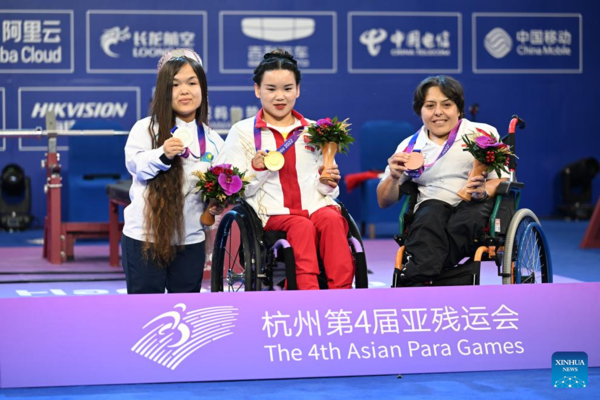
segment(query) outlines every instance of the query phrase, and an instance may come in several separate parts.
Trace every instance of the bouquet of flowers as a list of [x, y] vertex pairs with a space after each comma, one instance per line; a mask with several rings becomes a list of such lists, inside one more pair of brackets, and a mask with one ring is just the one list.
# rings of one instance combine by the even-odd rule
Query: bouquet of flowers
[[354, 143], [354, 138], [349, 135], [349, 127], [348, 118], [340, 122], [336, 116], [333, 119], [329, 118], [320, 119], [315, 123], [308, 126], [308, 144], [316, 146], [320, 148], [324, 159], [324, 171], [321, 175], [320, 180], [324, 182], [332, 180], [331, 176], [325, 171], [333, 164], [333, 160], [337, 152], [343, 153], [347, 153], [349, 144]]
[[245, 173], [240, 173], [238, 168], [234, 167], [230, 164], [221, 164], [210, 168], [207, 172], [195, 171], [191, 173], [198, 178], [194, 192], [196, 193], [200, 192], [201, 199], [207, 204], [201, 218], [201, 222], [206, 226], [210, 226], [214, 224], [214, 216], [209, 213], [209, 207], [216, 203], [224, 206], [228, 204], [232, 204], [244, 195], [246, 185], [249, 183], [249, 178], [245, 177]]
[[[495, 171], [499, 177], [503, 171], [509, 172], [507, 168], [511, 156], [516, 157], [512, 152], [509, 146], [497, 140], [495, 136], [476, 127], [476, 132], [463, 136], [463, 151], [467, 151], [473, 155], [474, 159], [474, 165], [471, 172], [471, 176], [481, 175], [485, 171], [490, 172]], [[459, 197], [466, 201], [471, 201], [471, 195], [466, 192], [466, 185], [458, 193]]]

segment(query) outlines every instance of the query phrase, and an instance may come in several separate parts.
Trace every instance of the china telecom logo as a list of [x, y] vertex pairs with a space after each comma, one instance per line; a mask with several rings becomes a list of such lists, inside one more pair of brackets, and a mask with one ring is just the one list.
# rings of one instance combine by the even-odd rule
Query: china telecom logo
[[588, 377], [588, 355], [584, 352], [555, 352], [552, 357], [552, 385], [556, 388], [583, 388], [587, 387]]
[[484, 46], [490, 55], [497, 59], [500, 59], [504, 57], [511, 51], [513, 43], [511, 38], [509, 34], [504, 30], [500, 28], [495, 28], [486, 35], [484, 39]]
[[238, 309], [231, 306], [221, 306], [198, 309], [186, 312], [187, 305], [180, 303], [174, 306], [176, 310], [163, 313], [147, 323], [142, 329], [149, 330], [130, 350], [169, 369], [173, 370], [188, 357], [203, 347], [213, 342], [233, 334], [232, 330], [237, 319]]

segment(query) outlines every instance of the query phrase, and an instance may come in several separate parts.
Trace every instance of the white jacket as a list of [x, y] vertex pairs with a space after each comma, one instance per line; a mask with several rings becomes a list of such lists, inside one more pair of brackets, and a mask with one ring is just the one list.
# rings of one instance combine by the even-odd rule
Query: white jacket
[[[125, 222], [123, 230], [123, 234], [133, 239], [153, 242], [153, 238], [146, 238], [144, 224], [145, 219], [144, 214], [147, 181], [155, 177], [159, 172], [168, 170], [171, 166], [165, 164], [159, 159], [164, 152], [162, 146], [156, 149], [152, 149], [152, 143], [149, 131], [151, 116], [137, 122], [131, 130], [125, 148], [126, 166], [132, 177], [133, 181], [130, 191], [131, 204], [125, 208], [124, 215]], [[224, 141], [217, 132], [204, 125], [206, 144], [206, 152], [212, 153], [214, 157], [212, 162], [199, 161], [190, 156], [183, 160], [184, 184], [181, 191], [185, 194], [184, 212], [184, 239], [181, 245], [195, 244], [204, 241], [205, 235], [200, 221], [200, 217], [203, 211], [203, 205], [199, 193], [192, 193], [198, 179], [190, 173], [199, 170], [205, 172], [213, 165], [219, 164], [222, 157], [222, 148]], [[194, 134], [194, 141], [190, 148], [193, 154], [200, 155], [200, 150], [196, 122], [187, 123], [177, 118], [176, 125], [181, 126], [186, 125]], [[159, 128], [155, 124], [155, 129]]]
[[[454, 206], [458, 205], [461, 200], [456, 193], [467, 183], [468, 176], [473, 167], [474, 157], [468, 152], [463, 150], [462, 136], [476, 132], [476, 127], [494, 135], [499, 141], [500, 137], [495, 127], [485, 124], [472, 122], [467, 119], [463, 119], [453, 144], [446, 154], [441, 158], [430, 168], [426, 168], [420, 177], [412, 180], [419, 186], [419, 193], [417, 205], [426, 200], [433, 199], [444, 201]], [[435, 161], [442, 149], [443, 145], [438, 145], [428, 138], [427, 131], [424, 126], [420, 129], [414, 149], [421, 149], [427, 165]], [[401, 142], [395, 153], [404, 152], [412, 135]], [[402, 184], [410, 179], [406, 174], [402, 174], [398, 182]], [[496, 173], [491, 171], [486, 179], [499, 178]], [[387, 166], [383, 179], [387, 178], [390, 172]], [[503, 172], [501, 178], [508, 178], [509, 174]]]
[[[252, 178], [246, 189], [245, 197], [249, 204], [254, 208], [265, 226], [270, 215], [303, 215], [307, 216], [324, 207], [337, 204], [333, 199], [339, 195], [339, 187], [333, 188], [319, 182], [318, 166], [323, 165], [323, 158], [319, 149], [307, 144], [305, 140], [306, 132], [303, 132], [295, 143], [284, 155], [286, 161], [284, 167], [279, 171], [255, 171], [252, 166], [252, 160], [256, 153], [256, 149], [254, 137], [254, 117], [237, 122], [231, 129], [226, 139], [224, 148], [225, 162], [237, 167], [242, 171], [246, 171], [246, 176]], [[261, 129], [261, 150], [274, 150], [278, 149], [274, 133], [267, 127], [261, 117], [262, 109], [256, 117], [257, 124]], [[308, 126], [312, 121], [307, 120], [294, 110], [294, 115], [303, 126]]]

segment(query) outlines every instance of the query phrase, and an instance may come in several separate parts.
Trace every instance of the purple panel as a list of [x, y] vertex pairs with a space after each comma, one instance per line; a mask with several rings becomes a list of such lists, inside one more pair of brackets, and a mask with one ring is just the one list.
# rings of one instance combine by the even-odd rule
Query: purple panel
[[596, 338], [600, 327], [600, 283], [424, 288], [306, 292], [237, 293], [33, 298], [0, 299], [0, 388], [20, 387], [284, 378], [551, 368], [552, 354], [557, 351], [585, 351], [592, 366], [600, 366], [600, 341]]

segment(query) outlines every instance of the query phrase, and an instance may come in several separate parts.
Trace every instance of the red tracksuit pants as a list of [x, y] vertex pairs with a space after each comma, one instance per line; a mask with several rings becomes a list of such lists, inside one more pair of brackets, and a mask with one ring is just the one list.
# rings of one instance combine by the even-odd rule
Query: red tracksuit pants
[[347, 240], [348, 226], [347, 222], [337, 207], [329, 206], [320, 209], [307, 218], [303, 216], [293, 215], [282, 215], [270, 216], [265, 228], [266, 231], [286, 231], [287, 239], [293, 249], [296, 264], [297, 284], [299, 290], [319, 290], [317, 277], [319, 273], [319, 268], [317, 256], [317, 247], [325, 268], [329, 289], [351, 288], [354, 275], [354, 265]]

